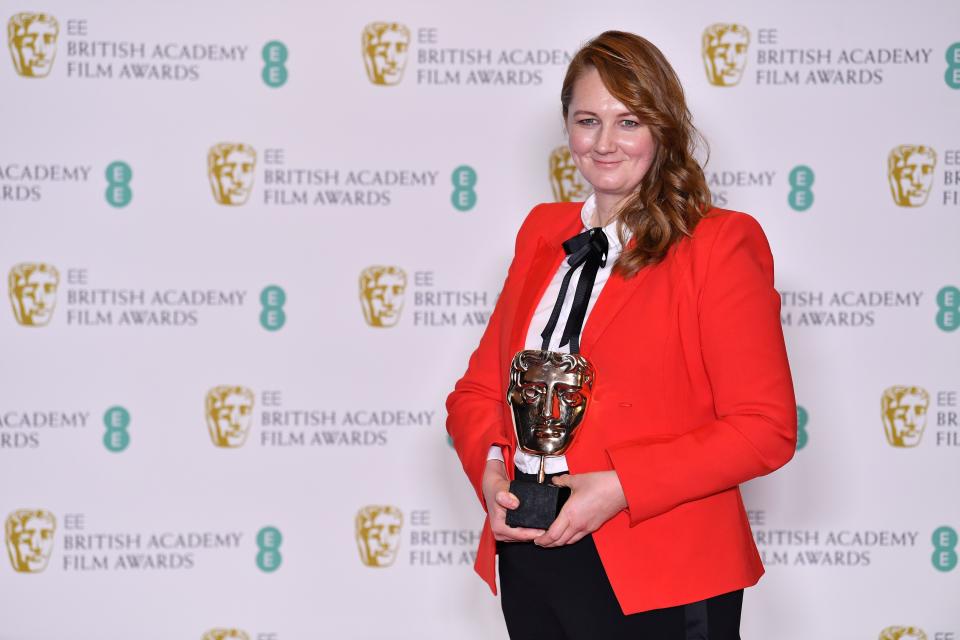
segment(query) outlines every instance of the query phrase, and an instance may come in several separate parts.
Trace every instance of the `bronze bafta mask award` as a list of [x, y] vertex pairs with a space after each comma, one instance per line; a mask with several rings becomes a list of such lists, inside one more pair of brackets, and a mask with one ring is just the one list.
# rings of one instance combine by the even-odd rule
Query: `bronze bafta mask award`
[[[509, 490], [519, 498], [519, 508], [507, 511], [506, 524], [511, 527], [548, 528], [556, 517], [570, 493], [569, 489], [545, 483], [545, 457], [563, 455], [574, 441], [575, 435], [589, 407], [596, 374], [594, 367], [579, 351], [579, 338], [597, 271], [606, 263], [608, 244], [602, 229], [594, 228], [567, 241], [563, 244], [570, 269], [564, 277], [552, 314], [541, 336], [543, 341], [541, 350], [526, 350], [518, 352], [511, 362], [507, 400], [511, 406], [513, 423], [519, 449], [528, 454], [540, 456], [540, 466], [537, 481], [513, 480]], [[555, 329], [571, 277], [583, 265], [570, 312], [560, 342], [560, 348], [569, 344], [570, 353], [547, 350]]]

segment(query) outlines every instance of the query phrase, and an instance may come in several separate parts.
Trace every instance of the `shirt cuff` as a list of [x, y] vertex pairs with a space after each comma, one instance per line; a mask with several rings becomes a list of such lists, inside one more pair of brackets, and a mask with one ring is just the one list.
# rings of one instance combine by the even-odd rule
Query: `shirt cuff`
[[502, 449], [499, 445], [492, 445], [488, 451], [487, 460], [499, 460], [503, 462], [505, 461]]

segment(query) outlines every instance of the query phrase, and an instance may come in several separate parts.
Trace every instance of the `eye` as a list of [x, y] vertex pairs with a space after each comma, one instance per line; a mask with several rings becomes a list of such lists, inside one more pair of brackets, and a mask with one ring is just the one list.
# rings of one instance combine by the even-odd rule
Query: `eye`
[[620, 124], [626, 128], [637, 128], [641, 126], [641, 123], [638, 121], [630, 119], [622, 120]]
[[584, 398], [580, 392], [576, 391], [570, 391], [564, 392], [561, 396], [565, 404], [576, 407], [581, 405], [584, 401]]
[[521, 390], [521, 395], [524, 401], [529, 404], [532, 404], [538, 401], [543, 394], [543, 390], [539, 387], [534, 385], [523, 386]]
[[599, 123], [596, 118], [583, 118], [576, 121], [578, 125], [587, 126], [593, 126]]

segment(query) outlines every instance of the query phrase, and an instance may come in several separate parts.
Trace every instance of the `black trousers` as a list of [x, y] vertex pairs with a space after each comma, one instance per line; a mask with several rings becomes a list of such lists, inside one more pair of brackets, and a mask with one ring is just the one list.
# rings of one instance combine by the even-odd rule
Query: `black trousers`
[[512, 640], [688, 640], [738, 640], [743, 589], [690, 604], [627, 615], [623, 614], [602, 565], [591, 535], [576, 543], [556, 548], [542, 548], [531, 543], [497, 542], [502, 607], [509, 635]]

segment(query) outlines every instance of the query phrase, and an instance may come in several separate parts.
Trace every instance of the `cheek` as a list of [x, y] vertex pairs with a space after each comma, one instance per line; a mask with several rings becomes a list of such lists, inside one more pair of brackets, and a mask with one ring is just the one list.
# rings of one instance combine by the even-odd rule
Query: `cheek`
[[620, 142], [619, 146], [625, 153], [634, 158], [649, 164], [652, 160], [656, 150], [656, 144], [648, 133], [624, 137]]
[[568, 142], [571, 152], [574, 156], [583, 155], [589, 152], [594, 145], [594, 140], [595, 134], [590, 130], [578, 130], [568, 136]]

